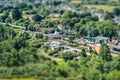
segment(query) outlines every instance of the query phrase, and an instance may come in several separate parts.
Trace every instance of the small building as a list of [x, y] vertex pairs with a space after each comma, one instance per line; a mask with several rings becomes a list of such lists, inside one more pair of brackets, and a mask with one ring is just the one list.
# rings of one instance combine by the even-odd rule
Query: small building
[[46, 45], [48, 46], [53, 50], [59, 50], [64, 48], [64, 44], [60, 42], [54, 41], [50, 42], [47, 42]]
[[115, 22], [113, 23], [120, 24], [120, 17], [116, 16], [115, 16], [113, 20]]
[[112, 39], [111, 44], [116, 45], [118, 44], [116, 43], [120, 42], [116, 39]]
[[44, 34], [50, 39], [61, 39], [62, 37], [63, 36], [59, 33], [61, 32], [55, 31], [54, 33]]
[[120, 45], [112, 45], [112, 47], [111, 52], [116, 53], [120, 53]]
[[54, 34], [55, 35], [59, 35], [59, 32], [55, 31]]
[[95, 38], [95, 42], [99, 44], [106, 44], [110, 42], [110, 39], [107, 37], [103, 37], [99, 36]]
[[102, 48], [101, 44], [95, 44], [94, 50], [98, 53], [100, 53], [101, 48]]
[[56, 27], [60, 30], [66, 30], [70, 31], [71, 29], [69, 28], [72, 28], [68, 25], [64, 25], [60, 24]]
[[58, 29], [61, 30], [65, 29], [65, 26], [60, 24], [59, 26], [58, 24]]
[[84, 37], [84, 40], [90, 41], [94, 42], [95, 40], [95, 38], [91, 37]]
[[63, 52], [69, 52], [76, 53], [80, 53], [81, 51], [82, 50], [78, 49], [68, 46], [64, 46], [64, 48]]

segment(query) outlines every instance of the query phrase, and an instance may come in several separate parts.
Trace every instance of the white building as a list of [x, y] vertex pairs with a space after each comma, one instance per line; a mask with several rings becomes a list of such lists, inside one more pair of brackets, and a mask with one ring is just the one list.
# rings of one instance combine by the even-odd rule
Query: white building
[[116, 16], [115, 16], [113, 20], [116, 24], [120, 24], [120, 17]]

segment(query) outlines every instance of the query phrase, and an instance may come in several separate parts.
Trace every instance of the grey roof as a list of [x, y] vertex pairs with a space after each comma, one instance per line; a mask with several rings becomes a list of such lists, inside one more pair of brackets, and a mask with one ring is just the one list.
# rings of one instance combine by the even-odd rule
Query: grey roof
[[95, 38], [97, 39], [104, 40], [102, 39], [107, 40], [110, 38], [106, 37], [99, 36]]

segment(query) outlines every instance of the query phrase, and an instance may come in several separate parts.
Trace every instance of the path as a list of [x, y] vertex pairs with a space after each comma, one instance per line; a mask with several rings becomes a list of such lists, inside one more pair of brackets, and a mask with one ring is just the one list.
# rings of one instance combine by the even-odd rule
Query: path
[[23, 26], [19, 26], [8, 23], [0, 22], [1, 25], [8, 25], [12, 27], [24, 29], [26, 28]]

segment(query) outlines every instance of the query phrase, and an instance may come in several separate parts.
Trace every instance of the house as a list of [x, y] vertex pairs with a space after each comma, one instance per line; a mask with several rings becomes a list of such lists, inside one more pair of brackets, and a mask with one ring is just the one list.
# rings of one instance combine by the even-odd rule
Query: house
[[55, 31], [54, 34], [55, 35], [59, 35], [59, 32]]
[[120, 41], [116, 39], [112, 39], [110, 46], [109, 44], [110, 48], [110, 51], [113, 53], [120, 53]]
[[120, 46], [120, 41], [118, 41], [117, 44], [117, 46]]
[[46, 45], [48, 46], [53, 50], [59, 50], [64, 48], [64, 44], [60, 42], [54, 41], [50, 42], [47, 42]]
[[104, 44], [110, 43], [110, 39], [107, 37], [103, 37], [99, 36], [95, 38], [95, 43]]
[[62, 38], [62, 34], [61, 36], [60, 32], [55, 31], [54, 33], [44, 34], [45, 35], [50, 39], [61, 39]]
[[58, 29], [60, 30], [64, 30], [65, 28], [65, 26], [64, 26], [60, 24], [59, 26], [58, 24]]
[[100, 53], [101, 48], [102, 48], [101, 44], [95, 44], [94, 50], [98, 53]]
[[94, 42], [95, 40], [95, 38], [93, 37], [84, 37], [84, 41], [85, 40]]
[[69, 30], [70, 30], [70, 26], [68, 25], [64, 25], [60, 24], [57, 26], [59, 30], [66, 30], [64, 29]]
[[112, 39], [111, 44], [116, 45], [117, 45], [118, 41], [117, 39]]
[[113, 20], [114, 23], [119, 24], [120, 24], [120, 17], [116, 16], [115, 16]]
[[111, 45], [112, 49], [111, 48], [111, 52], [116, 53], [120, 53], [120, 43], [117, 45]]
[[65, 45], [64, 48], [63, 52], [69, 52], [76, 53], [80, 53], [81, 51], [82, 50], [78, 49], [68, 46]]
[[50, 42], [47, 42], [46, 45], [48, 46], [53, 50], [60, 50], [64, 52], [69, 52], [76, 53], [80, 53], [81, 51], [81, 50], [68, 46], [60, 42], [54, 41]]

